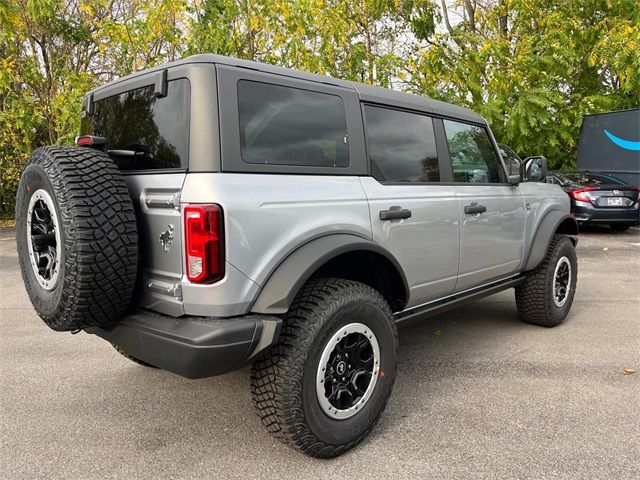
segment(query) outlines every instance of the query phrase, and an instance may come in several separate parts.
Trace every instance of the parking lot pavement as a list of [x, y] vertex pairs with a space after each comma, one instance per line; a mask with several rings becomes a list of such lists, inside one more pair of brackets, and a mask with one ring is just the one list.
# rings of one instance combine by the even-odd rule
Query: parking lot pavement
[[[102, 340], [87, 334], [63, 334], [50, 331], [33, 312], [20, 278], [12, 229], [0, 231], [0, 410], [1, 420], [0, 475], [4, 478], [297, 478], [640, 478], [640, 302], [638, 284], [640, 268], [640, 232], [637, 228], [621, 234], [595, 229], [580, 234], [578, 292], [567, 323], [551, 330], [519, 323], [511, 290], [400, 330], [399, 376], [386, 411], [371, 435], [358, 448], [335, 460], [312, 460], [280, 444], [264, 432], [251, 406], [247, 370], [205, 380], [191, 381], [127, 361]], [[636, 369], [639, 373], [623, 375], [624, 368]]]

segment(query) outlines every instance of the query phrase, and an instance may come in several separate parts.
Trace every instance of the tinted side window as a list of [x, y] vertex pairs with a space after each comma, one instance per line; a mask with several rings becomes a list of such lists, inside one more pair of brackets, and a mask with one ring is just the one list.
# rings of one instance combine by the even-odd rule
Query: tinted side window
[[397, 182], [437, 182], [440, 178], [435, 138], [432, 119], [426, 116], [384, 108], [365, 105], [365, 111], [368, 146], [368, 150], [372, 166], [373, 175], [376, 179]]
[[85, 117], [81, 125], [81, 134], [88, 134], [105, 137], [107, 141], [107, 148], [121, 170], [137, 170], [175, 168], [188, 168], [190, 100], [190, 85], [187, 79], [179, 79], [168, 82], [167, 97], [159, 98], [154, 95], [154, 87], [150, 86], [134, 90], [118, 95], [106, 98], [96, 102], [94, 115]]
[[238, 85], [238, 97], [241, 152], [243, 160], [248, 163], [324, 167], [349, 167], [348, 132], [344, 102], [340, 96], [330, 94], [245, 80], [239, 80]]
[[481, 183], [504, 183], [504, 172], [486, 130], [482, 127], [446, 120], [444, 123], [453, 170], [454, 181], [458, 182]]

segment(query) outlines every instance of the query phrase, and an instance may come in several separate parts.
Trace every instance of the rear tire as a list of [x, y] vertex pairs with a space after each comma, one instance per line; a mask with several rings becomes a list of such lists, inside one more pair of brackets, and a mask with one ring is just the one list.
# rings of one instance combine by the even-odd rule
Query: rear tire
[[87, 148], [42, 147], [34, 151], [21, 178], [16, 199], [16, 239], [21, 271], [27, 292], [36, 311], [49, 327], [58, 331], [72, 331], [91, 326], [108, 327], [117, 321], [129, 304], [133, 292], [137, 269], [137, 231], [133, 207], [128, 190], [116, 166], [106, 153]]
[[392, 389], [396, 372], [397, 335], [390, 308], [379, 292], [364, 284], [348, 280], [326, 278], [309, 281], [297, 296], [285, 318], [278, 343], [269, 354], [253, 364], [251, 376], [251, 388], [254, 405], [266, 429], [279, 440], [311, 456], [325, 458], [338, 456], [357, 445], [372, 429], [385, 407]]
[[520, 317], [525, 322], [542, 326], [551, 327], [558, 325], [565, 319], [570, 310], [574, 298], [577, 280], [578, 267], [575, 248], [571, 239], [565, 236], [555, 235], [549, 247], [546, 257], [538, 267], [530, 273], [524, 283], [515, 288], [516, 303]]
[[628, 224], [617, 224], [613, 223], [615, 224], [610, 224], [610, 228], [614, 231], [618, 232], [622, 232], [627, 231], [630, 227], [630, 225]]

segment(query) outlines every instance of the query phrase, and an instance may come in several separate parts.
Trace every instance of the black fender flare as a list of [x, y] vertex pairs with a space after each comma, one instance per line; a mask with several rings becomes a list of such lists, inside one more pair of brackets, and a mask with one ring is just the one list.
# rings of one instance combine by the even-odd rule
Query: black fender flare
[[301, 246], [286, 257], [271, 274], [265, 283], [251, 309], [252, 313], [275, 314], [282, 314], [287, 312], [295, 296], [309, 278], [322, 266], [330, 260], [340, 255], [353, 251], [369, 251], [382, 255], [393, 264], [403, 281], [407, 299], [409, 294], [409, 287], [403, 271], [397, 259], [389, 252], [378, 245], [359, 236], [348, 234], [332, 234], [312, 240]]
[[529, 251], [529, 255], [525, 264], [524, 271], [529, 271], [534, 269], [542, 262], [545, 257], [554, 235], [558, 233], [564, 234], [570, 236], [576, 245], [577, 244], [578, 226], [577, 222], [573, 216], [565, 212], [558, 210], [552, 210], [546, 214], [539, 223]]

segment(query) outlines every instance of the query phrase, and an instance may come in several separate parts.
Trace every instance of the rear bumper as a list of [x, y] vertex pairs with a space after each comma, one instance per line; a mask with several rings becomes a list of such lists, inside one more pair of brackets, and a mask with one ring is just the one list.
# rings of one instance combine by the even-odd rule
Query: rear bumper
[[640, 223], [640, 216], [637, 202], [635, 208], [596, 208], [591, 205], [584, 202], [575, 202], [575, 205], [572, 205], [572, 211], [578, 223], [582, 224], [595, 223], [623, 223], [637, 225]]
[[121, 347], [131, 356], [163, 369], [191, 379], [201, 378], [218, 375], [240, 368], [276, 342], [279, 334], [282, 320], [276, 316], [256, 315], [226, 319], [195, 317], [173, 318], [146, 311], [136, 311], [125, 317], [110, 330], [94, 327], [85, 330], [89, 333], [94, 334]]

